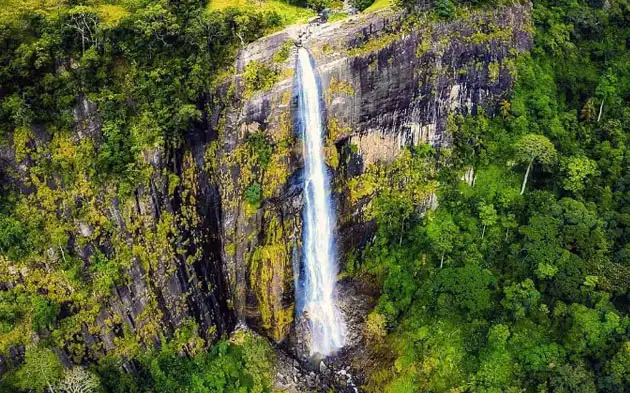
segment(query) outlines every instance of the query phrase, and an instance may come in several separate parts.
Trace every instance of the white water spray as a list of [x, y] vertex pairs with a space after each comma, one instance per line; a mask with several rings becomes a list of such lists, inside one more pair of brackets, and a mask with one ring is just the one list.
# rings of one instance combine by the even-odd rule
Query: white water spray
[[345, 323], [335, 303], [335, 287], [337, 271], [337, 264], [333, 238], [335, 219], [330, 198], [330, 184], [324, 160], [322, 141], [323, 137], [322, 114], [320, 104], [320, 92], [310, 55], [306, 49], [299, 47], [297, 62], [297, 76], [299, 84], [298, 104], [299, 130], [303, 136], [305, 169], [304, 176], [304, 191], [305, 199], [303, 241], [304, 267], [302, 302], [303, 310], [309, 322], [310, 336], [310, 355], [326, 356], [336, 351], [344, 345], [345, 337]]

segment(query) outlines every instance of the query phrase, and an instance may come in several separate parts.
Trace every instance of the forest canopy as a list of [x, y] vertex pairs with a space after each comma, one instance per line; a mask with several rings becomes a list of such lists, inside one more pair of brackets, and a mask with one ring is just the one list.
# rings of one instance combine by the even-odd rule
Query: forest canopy
[[[627, 2], [533, 1], [534, 49], [519, 58], [515, 92], [496, 107], [496, 115], [451, 116], [448, 132], [454, 137], [452, 151], [434, 151], [439, 167], [438, 208], [423, 215], [408, 196], [420, 189], [433, 186], [431, 177], [379, 195], [374, 210], [379, 229], [375, 241], [364, 253], [364, 259], [353, 266], [355, 273], [377, 276], [383, 284], [382, 295], [368, 322], [378, 362], [366, 390], [372, 392], [626, 392], [630, 385], [630, 319], [628, 315], [629, 289], [628, 185], [630, 161], [625, 147], [630, 130], [630, 9]], [[435, 2], [445, 19], [457, 13], [446, 1]], [[411, 154], [424, 161], [426, 154]]]

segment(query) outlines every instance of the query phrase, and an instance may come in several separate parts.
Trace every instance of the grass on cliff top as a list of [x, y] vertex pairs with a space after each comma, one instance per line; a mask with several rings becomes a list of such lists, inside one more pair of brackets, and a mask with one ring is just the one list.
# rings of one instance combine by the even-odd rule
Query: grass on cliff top
[[[68, 0], [0, 0], [0, 24], [4, 24], [17, 23], [20, 17], [24, 15], [37, 13], [53, 19], [57, 17], [60, 12], [67, 11], [70, 7]], [[120, 21], [130, 14], [122, 0], [123, 5], [104, 2], [100, 5], [98, 1], [94, 1], [93, 4], [88, 6], [98, 15], [104, 27], [111, 28], [117, 26]]]
[[312, 10], [288, 4], [279, 0], [267, 0], [263, 1], [247, 0], [210, 0], [208, 7], [208, 11], [216, 11], [232, 7], [246, 9], [255, 12], [275, 12], [282, 18], [284, 26], [298, 23], [304, 23], [310, 18], [317, 14]]
[[387, 8], [391, 6], [391, 0], [376, 0], [375, 2], [363, 11], [363, 13], [368, 13], [376, 11]]

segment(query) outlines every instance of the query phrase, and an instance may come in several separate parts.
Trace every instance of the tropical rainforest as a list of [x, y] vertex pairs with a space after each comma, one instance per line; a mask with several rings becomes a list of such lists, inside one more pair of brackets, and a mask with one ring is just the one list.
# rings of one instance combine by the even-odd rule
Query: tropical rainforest
[[[377, 229], [365, 247], [344, 253], [341, 275], [376, 285], [378, 297], [362, 328], [367, 354], [358, 361], [364, 374], [360, 392], [557, 393], [630, 392], [630, 157], [625, 149], [630, 142], [630, 4], [625, 0], [532, 0], [532, 49], [516, 57], [513, 89], [493, 108], [449, 114], [446, 130], [451, 142], [444, 146], [410, 145], [393, 163], [378, 163], [350, 182], [350, 189], [375, 195], [368, 209]], [[160, 330], [160, 299], [150, 299], [144, 311], [149, 322], [132, 329], [115, 318], [103, 322], [119, 333], [108, 351], [80, 338], [80, 330], [92, 331], [102, 303], [127, 276], [133, 260], [156, 276], [163, 273], [154, 261], [186, 252], [186, 263], [201, 263], [200, 251], [188, 244], [187, 237], [203, 236], [193, 228], [197, 218], [193, 211], [184, 219], [165, 212], [149, 236], [139, 229], [145, 222], [127, 223], [125, 234], [101, 212], [99, 194], [107, 194], [124, 204], [138, 199], [137, 184], [153, 184], [150, 150], [177, 151], [191, 128], [205, 117], [201, 99], [230, 75], [238, 51], [249, 43], [315, 16], [321, 9], [342, 10], [335, 0], [264, 0], [248, 2], [213, 0], [0, 0], [0, 152], [12, 151], [0, 157], [0, 392], [253, 392], [274, 392], [276, 344], [251, 330], [201, 332], [200, 322], [187, 318], [167, 335]], [[392, 8], [411, 21], [419, 17], [451, 22], [476, 9], [489, 9], [510, 3], [502, 0], [355, 1], [352, 7], [366, 13]], [[97, 105], [101, 132], [75, 138], [77, 100]], [[248, 95], [271, 88], [278, 76], [263, 67], [246, 69]], [[256, 165], [267, 166], [273, 148], [264, 137], [254, 133], [248, 146]], [[180, 190], [190, 177], [169, 175], [168, 194], [178, 195], [184, 210], [191, 196]], [[264, 195], [257, 182], [247, 188], [245, 198], [255, 211]], [[84, 258], [75, 251], [89, 239], [102, 242]], [[70, 217], [81, 217], [91, 225], [79, 226], [80, 237]], [[349, 17], [344, 11], [332, 11], [329, 23]], [[422, 200], [432, 192], [437, 202], [429, 208]], [[42, 128], [50, 138], [41, 142]], [[289, 57], [289, 48], [278, 56]]]

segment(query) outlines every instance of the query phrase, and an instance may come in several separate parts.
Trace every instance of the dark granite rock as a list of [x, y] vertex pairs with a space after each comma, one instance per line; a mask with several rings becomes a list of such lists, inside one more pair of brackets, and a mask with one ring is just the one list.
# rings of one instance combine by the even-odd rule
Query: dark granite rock
[[[345, 192], [347, 180], [361, 174], [367, 166], [379, 162], [392, 162], [404, 147], [425, 143], [438, 147], [450, 145], [451, 138], [446, 129], [448, 115], [454, 113], [474, 113], [481, 108], [492, 115], [500, 100], [506, 97], [512, 85], [516, 56], [531, 46], [530, 4], [523, 4], [483, 11], [474, 11], [466, 18], [448, 22], [406, 23], [406, 15], [386, 10], [372, 14], [357, 16], [335, 23], [289, 29], [246, 46], [238, 57], [237, 70], [242, 72], [252, 60], [276, 70], [280, 80], [269, 90], [245, 96], [244, 80], [238, 74], [215, 93], [223, 98], [230, 88], [234, 93], [224, 105], [220, 105], [210, 117], [217, 120], [210, 126], [222, 129], [219, 154], [224, 164], [219, 168], [220, 186], [223, 203], [223, 242], [235, 251], [223, 256], [235, 291], [235, 311], [252, 326], [264, 326], [262, 332], [282, 341], [286, 335], [270, 334], [269, 320], [280, 323], [282, 332], [287, 332], [285, 319], [282, 315], [267, 317], [267, 323], [260, 323], [260, 296], [256, 295], [256, 283], [247, 272], [252, 253], [265, 244], [265, 225], [274, 219], [286, 224], [277, 242], [299, 249], [301, 234], [300, 216], [301, 204], [295, 185], [302, 163], [299, 135], [285, 157], [287, 177], [283, 187], [268, 191], [270, 195], [256, 214], [245, 214], [243, 196], [248, 185], [244, 183], [248, 160], [235, 160], [234, 156], [251, 133], [262, 132], [273, 143], [284, 139], [288, 121], [295, 118], [295, 81], [292, 74], [295, 64], [295, 47], [287, 60], [281, 63], [274, 62], [273, 57], [288, 41], [298, 39], [313, 54], [321, 87], [328, 131], [327, 149], [337, 152], [339, 165], [334, 169], [335, 202], [339, 219], [338, 234], [340, 254], [365, 246], [375, 231], [374, 223], [362, 216], [369, 199], [352, 203]], [[283, 299], [290, 299], [294, 283], [285, 279], [274, 283], [286, 286], [268, 291], [282, 293]], [[293, 277], [292, 265], [299, 269], [299, 259], [282, 263], [284, 277]], [[287, 307], [278, 307], [277, 311], [286, 312]]]

